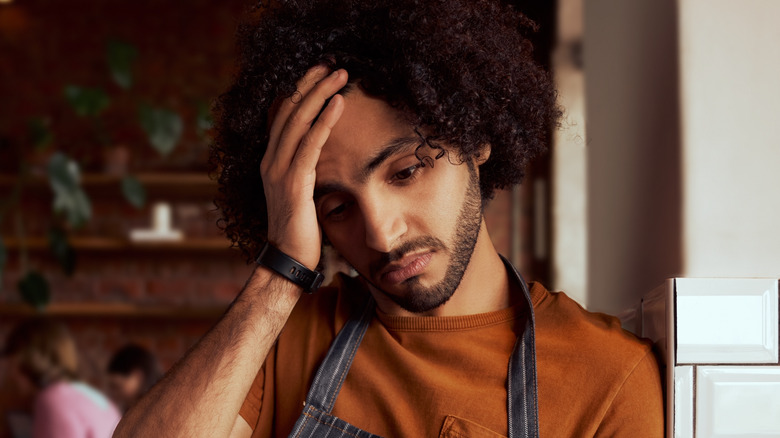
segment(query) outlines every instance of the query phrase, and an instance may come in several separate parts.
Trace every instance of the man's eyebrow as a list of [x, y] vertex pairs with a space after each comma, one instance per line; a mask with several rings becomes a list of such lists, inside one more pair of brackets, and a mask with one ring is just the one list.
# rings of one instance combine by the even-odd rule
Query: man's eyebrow
[[[363, 182], [384, 162], [389, 158], [398, 153], [419, 146], [422, 141], [419, 137], [411, 137], [400, 137], [390, 141], [374, 156], [369, 159], [358, 175], [359, 181]], [[315, 202], [319, 199], [328, 194], [336, 192], [345, 192], [349, 190], [340, 183], [326, 183], [321, 185], [316, 185], [314, 189], [313, 198]]]
[[411, 147], [412, 146], [419, 146], [422, 141], [419, 137], [413, 137], [400, 137], [392, 140], [386, 144], [384, 148], [373, 157], [369, 159], [361, 171], [359, 178], [361, 181], [365, 181], [378, 167], [390, 157]]

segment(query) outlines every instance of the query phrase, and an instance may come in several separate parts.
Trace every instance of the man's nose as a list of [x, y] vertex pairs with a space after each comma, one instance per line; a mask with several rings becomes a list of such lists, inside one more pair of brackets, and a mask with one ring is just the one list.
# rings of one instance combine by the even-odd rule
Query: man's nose
[[390, 252], [395, 246], [399, 240], [407, 232], [407, 226], [403, 214], [403, 209], [386, 200], [376, 199], [365, 203], [362, 209], [365, 223], [365, 237], [367, 246], [376, 251], [384, 253]]

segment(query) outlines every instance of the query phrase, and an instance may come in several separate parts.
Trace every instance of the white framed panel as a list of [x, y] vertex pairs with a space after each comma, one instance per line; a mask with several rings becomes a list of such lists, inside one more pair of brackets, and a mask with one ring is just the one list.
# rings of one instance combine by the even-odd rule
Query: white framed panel
[[693, 438], [694, 424], [694, 366], [679, 366], [674, 368], [674, 392], [673, 399], [674, 403], [673, 412], [674, 438]]
[[701, 279], [679, 278], [675, 280], [676, 364], [736, 364], [743, 363], [778, 364], [778, 279]]
[[756, 366], [698, 366], [697, 370], [696, 395], [696, 437], [701, 438], [762, 437], [780, 437], [780, 367]]

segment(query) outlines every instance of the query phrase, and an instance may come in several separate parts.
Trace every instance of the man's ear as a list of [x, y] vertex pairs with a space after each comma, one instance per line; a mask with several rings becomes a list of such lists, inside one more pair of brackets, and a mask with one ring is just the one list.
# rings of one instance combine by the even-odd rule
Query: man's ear
[[486, 144], [481, 145], [478, 153], [474, 157], [476, 166], [480, 166], [486, 162], [490, 156], [491, 151], [491, 147], [489, 143], [484, 143]]

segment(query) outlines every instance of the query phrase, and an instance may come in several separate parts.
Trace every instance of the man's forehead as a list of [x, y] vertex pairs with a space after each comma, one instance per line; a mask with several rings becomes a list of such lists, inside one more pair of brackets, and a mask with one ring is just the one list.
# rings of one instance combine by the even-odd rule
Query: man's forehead
[[339, 120], [335, 123], [321, 152], [318, 169], [336, 170], [348, 167], [372, 171], [388, 158], [420, 144], [422, 139], [400, 111], [392, 107], [383, 100], [368, 95], [358, 88], [344, 96], [344, 110]]

